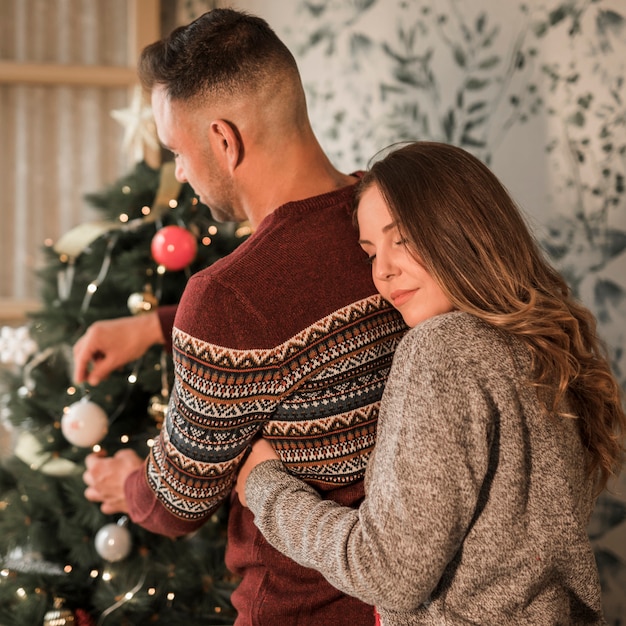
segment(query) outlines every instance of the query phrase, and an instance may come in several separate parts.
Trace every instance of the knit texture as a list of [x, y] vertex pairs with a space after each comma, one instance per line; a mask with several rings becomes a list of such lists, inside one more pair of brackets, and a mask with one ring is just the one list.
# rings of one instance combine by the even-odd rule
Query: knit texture
[[317, 569], [338, 588], [378, 607], [383, 626], [477, 624], [498, 626], [603, 624], [598, 575], [586, 528], [593, 504], [591, 481], [585, 475], [585, 456], [576, 420], [550, 417], [544, 413], [528, 380], [530, 360], [525, 346], [466, 313], [452, 313], [434, 317], [408, 332], [398, 348], [381, 407], [377, 443], [366, 473], [366, 499], [357, 511], [324, 501], [304, 484], [290, 476], [278, 460], [257, 465], [247, 480], [246, 498], [259, 528], [272, 545], [304, 566]]
[[[131, 518], [152, 531], [177, 536], [198, 528], [230, 494], [239, 467], [253, 439], [261, 434], [272, 440], [287, 467], [330, 498], [347, 505], [357, 505], [363, 495], [363, 476], [374, 442], [379, 405], [396, 345], [406, 329], [399, 315], [375, 291], [364, 253], [360, 250], [351, 220], [353, 187], [280, 207], [264, 220], [255, 233], [234, 252], [190, 279], [176, 314], [172, 338], [176, 378], [167, 418], [143, 471], [136, 472], [125, 483]], [[230, 507], [227, 566], [243, 578], [232, 600], [239, 613], [237, 625], [373, 624], [373, 609], [331, 587], [318, 573], [305, 570], [267, 545], [253, 523], [252, 517], [234, 496]]]

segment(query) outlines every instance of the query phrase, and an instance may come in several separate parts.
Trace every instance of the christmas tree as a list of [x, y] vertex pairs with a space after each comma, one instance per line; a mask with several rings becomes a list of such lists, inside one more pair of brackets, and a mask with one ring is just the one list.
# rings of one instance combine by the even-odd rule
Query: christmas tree
[[[156, 307], [178, 302], [189, 276], [232, 251], [249, 234], [245, 225], [217, 224], [189, 186], [174, 180], [174, 163], [155, 161], [152, 146], [152, 166], [142, 157], [129, 173], [102, 192], [89, 195], [86, 200], [101, 214], [101, 220], [80, 225], [44, 249], [45, 263], [40, 271], [41, 309], [30, 315], [26, 327], [2, 330], [1, 355], [15, 357], [3, 374], [2, 419], [12, 432], [12, 445], [0, 463], [0, 626], [123, 625], [162, 624], [176, 626], [232, 624], [235, 615], [228, 599], [236, 583], [224, 566], [226, 504], [202, 529], [191, 536], [175, 540], [148, 533], [122, 516], [107, 516], [84, 498], [84, 457], [99, 446], [110, 454], [128, 446], [145, 456], [165, 417], [173, 372], [170, 354], [157, 345], [137, 361], [117, 371], [97, 387], [76, 387], [72, 380], [72, 345], [93, 321], [152, 311]], [[154, 143], [147, 108], [134, 101], [130, 108], [115, 114], [127, 126], [126, 144]]]

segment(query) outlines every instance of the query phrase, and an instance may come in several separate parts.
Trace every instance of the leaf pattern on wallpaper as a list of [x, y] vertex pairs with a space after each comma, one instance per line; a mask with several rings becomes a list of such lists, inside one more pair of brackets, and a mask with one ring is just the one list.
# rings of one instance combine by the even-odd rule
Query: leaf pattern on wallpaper
[[571, 217], [562, 215], [550, 221], [548, 225], [548, 234], [542, 241], [544, 248], [566, 278], [574, 293], [580, 296], [580, 285], [589, 274], [600, 271], [626, 250], [626, 232], [608, 227], [604, 224], [595, 224], [581, 215]]
[[[591, 305], [597, 317], [601, 334], [610, 340], [609, 349], [615, 373], [626, 390], [626, 312], [623, 307], [626, 296], [626, 273], [618, 267], [626, 261], [626, 231], [614, 225], [616, 212], [623, 214], [626, 202], [624, 179], [626, 171], [626, 107], [624, 100], [626, 19], [613, 10], [604, 9], [602, 1], [590, 4], [572, 2], [553, 16], [554, 23], [563, 22], [568, 25], [571, 41], [583, 37], [587, 43], [587, 54], [575, 63], [563, 60], [544, 64], [541, 68], [550, 94], [559, 105], [545, 108], [551, 122], [552, 134], [546, 146], [554, 171], [559, 173], [554, 192], [569, 211], [549, 220], [548, 235], [541, 241], [579, 298]], [[590, 84], [589, 75], [594, 77], [595, 84]]]
[[[322, 86], [318, 83], [306, 85], [313, 106], [326, 106], [328, 123], [322, 134], [327, 138], [350, 137], [356, 162], [365, 163], [375, 148], [389, 143], [414, 139], [429, 139], [450, 142], [471, 150], [487, 163], [506, 132], [513, 124], [522, 123], [538, 112], [542, 104], [536, 82], [537, 45], [560, 21], [551, 12], [529, 9], [525, 3], [513, 8], [519, 15], [520, 28], [509, 45], [503, 46], [499, 40], [502, 36], [501, 24], [494, 23], [485, 10], [469, 17], [463, 13], [463, 3], [453, 0], [436, 4], [417, 0], [398, 2], [392, 10], [398, 14], [396, 32], [391, 39], [380, 36], [374, 27], [379, 11], [389, 12], [390, 5], [371, 0], [363, 3], [348, 2], [302, 3], [303, 21], [311, 24], [310, 29], [298, 33], [297, 54], [304, 57], [317, 49], [333, 59], [334, 83]], [[358, 103], [346, 103], [335, 97], [334, 92], [345, 78], [357, 75], [362, 78], [373, 72], [381, 78], [371, 94]], [[447, 86], [452, 84], [456, 86], [451, 94]]]

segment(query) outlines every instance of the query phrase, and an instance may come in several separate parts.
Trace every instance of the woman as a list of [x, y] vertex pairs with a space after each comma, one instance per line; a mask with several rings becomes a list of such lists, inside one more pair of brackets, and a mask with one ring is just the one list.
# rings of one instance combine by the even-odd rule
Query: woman
[[383, 626], [411, 624], [603, 624], [598, 575], [586, 528], [596, 495], [620, 469], [626, 420], [618, 387], [595, 333], [595, 321], [589, 311], [573, 299], [562, 277], [544, 260], [516, 206], [496, 177], [480, 161], [458, 147], [420, 141], [400, 148], [372, 166], [362, 179], [356, 212], [361, 246], [369, 258], [376, 288], [398, 309], [411, 329], [398, 347], [380, 409], [377, 442], [366, 473], [366, 497], [357, 511], [322, 499], [311, 487], [287, 474], [267, 440], [257, 442], [238, 480], [238, 491], [255, 516], [255, 523], [273, 546], [301, 564], [318, 570], [336, 587], [377, 607]]

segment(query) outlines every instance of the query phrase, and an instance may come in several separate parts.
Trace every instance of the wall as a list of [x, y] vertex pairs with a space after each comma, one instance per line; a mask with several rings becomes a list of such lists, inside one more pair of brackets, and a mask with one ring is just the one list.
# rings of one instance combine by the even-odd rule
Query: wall
[[[481, 0], [466, 2], [451, 0], [240, 0], [227, 4], [265, 17], [296, 55], [305, 83], [314, 129], [334, 161], [346, 171], [365, 166], [374, 153], [394, 141], [410, 139], [437, 139], [461, 145], [488, 162], [526, 212], [538, 238], [580, 298], [598, 315], [600, 335], [607, 341], [616, 374], [626, 389], [626, 196], [624, 189], [626, 150], [625, 70], [626, 66], [626, 2], [622, 0], [519, 1]], [[626, 480], [623, 476], [614, 493], [602, 496], [590, 527], [605, 591], [605, 612], [610, 625], [626, 621]], [[211, 2], [180, 2], [184, 22], [210, 7]]]

